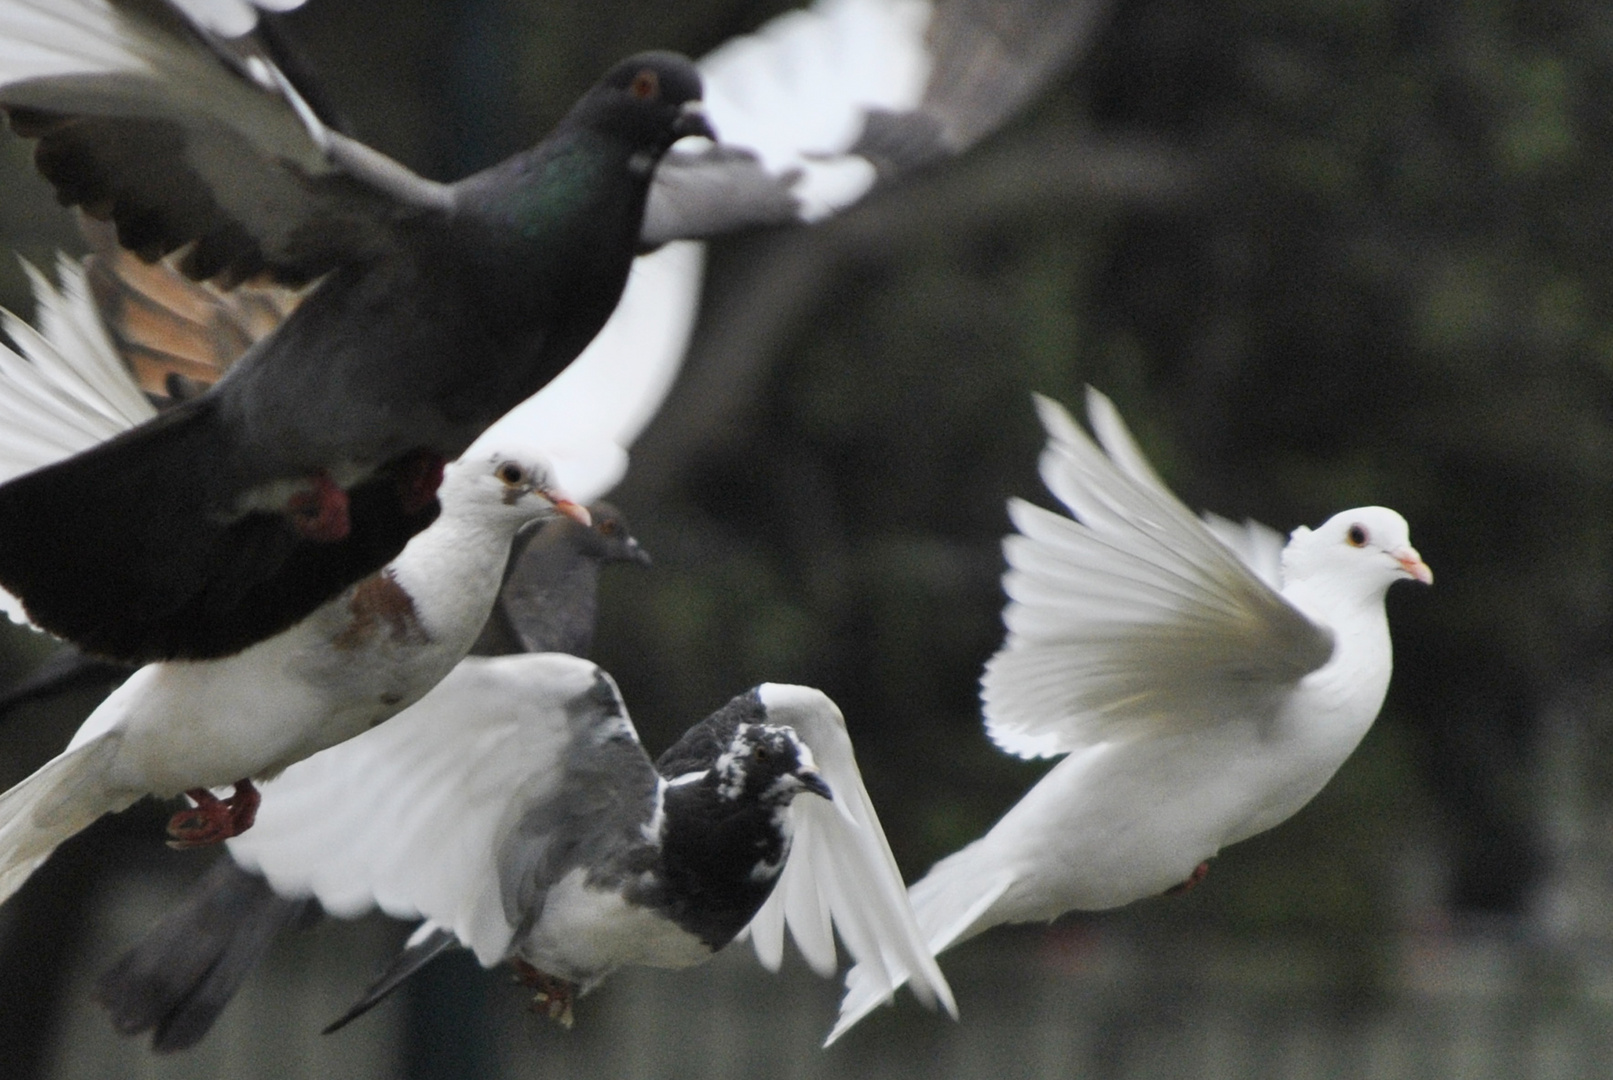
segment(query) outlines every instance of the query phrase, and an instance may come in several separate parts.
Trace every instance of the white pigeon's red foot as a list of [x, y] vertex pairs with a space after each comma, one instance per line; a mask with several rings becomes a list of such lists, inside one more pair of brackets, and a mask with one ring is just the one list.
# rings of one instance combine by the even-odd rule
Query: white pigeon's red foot
[[1192, 891], [1208, 874], [1210, 867], [1208, 862], [1204, 861], [1198, 864], [1189, 876], [1185, 880], [1166, 890], [1162, 895], [1169, 896], [1180, 896]]
[[235, 790], [229, 798], [221, 800], [205, 788], [191, 789], [185, 793], [197, 805], [173, 814], [167, 826], [168, 846], [180, 850], [214, 844], [241, 834], [251, 827], [256, 817], [261, 797], [249, 778], [235, 782]]
[[574, 1025], [573, 1005], [576, 994], [575, 984], [548, 974], [519, 958], [512, 958], [511, 963], [520, 984], [536, 991], [531, 1002], [532, 1011], [544, 1015], [569, 1029]]
[[327, 473], [321, 470], [313, 476], [311, 489], [291, 495], [287, 503], [287, 511], [299, 536], [318, 542], [332, 543], [346, 539], [351, 530], [348, 493], [334, 482]]
[[423, 511], [432, 504], [444, 476], [445, 460], [442, 455], [426, 450], [416, 450], [405, 456], [398, 464], [396, 480], [401, 508], [406, 515], [414, 515]]

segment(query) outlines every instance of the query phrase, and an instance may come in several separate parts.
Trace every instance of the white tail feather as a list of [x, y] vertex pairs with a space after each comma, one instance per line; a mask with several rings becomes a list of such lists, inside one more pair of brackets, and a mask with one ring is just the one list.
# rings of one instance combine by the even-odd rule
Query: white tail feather
[[98, 819], [102, 814], [123, 809], [136, 800], [137, 794], [112, 790], [107, 781], [108, 768], [116, 755], [121, 736], [110, 732], [54, 758], [17, 785], [0, 795], [0, 903], [11, 896], [59, 845]]
[[[972, 854], [977, 845], [971, 845], [938, 862], [924, 878], [909, 888], [909, 900], [927, 946], [933, 956], [991, 926], [983, 917], [1015, 880], [1013, 870], [999, 869], [995, 874], [983, 874]], [[892, 1000], [896, 991], [907, 979], [906, 973], [893, 970], [889, 981], [858, 963], [846, 975], [847, 992], [841, 1003], [839, 1017], [825, 1045], [831, 1044], [876, 1007]]]

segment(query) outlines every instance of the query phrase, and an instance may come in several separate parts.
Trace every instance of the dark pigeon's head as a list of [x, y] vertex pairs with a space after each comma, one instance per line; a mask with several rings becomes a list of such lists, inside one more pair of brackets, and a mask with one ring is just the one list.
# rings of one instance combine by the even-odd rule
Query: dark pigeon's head
[[787, 726], [762, 723], [742, 723], [735, 728], [726, 748], [711, 767], [719, 798], [735, 801], [752, 801], [766, 806], [785, 807], [799, 794], [806, 792], [828, 799], [833, 796], [817, 767], [809, 747]]
[[702, 81], [698, 70], [690, 59], [672, 52], [645, 52], [628, 58], [615, 65], [577, 105], [573, 117], [592, 127], [630, 139], [656, 159], [677, 140], [689, 135], [717, 139], [701, 107]]

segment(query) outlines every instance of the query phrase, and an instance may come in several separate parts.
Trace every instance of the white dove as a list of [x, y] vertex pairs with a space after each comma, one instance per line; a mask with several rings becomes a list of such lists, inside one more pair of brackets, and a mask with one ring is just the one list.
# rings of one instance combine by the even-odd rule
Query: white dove
[[[1039, 465], [1043, 480], [1076, 520], [1014, 500], [1009, 513], [1019, 533], [1005, 540], [1008, 640], [987, 665], [981, 687], [987, 733], [1003, 750], [1025, 757], [1066, 756], [982, 838], [941, 861], [908, 891], [922, 931], [934, 954], [1000, 923], [1050, 920], [1067, 911], [1107, 909], [1198, 882], [1219, 849], [1282, 823], [1316, 795], [1360, 742], [1381, 708], [1393, 665], [1383, 598], [1396, 580], [1433, 581], [1399, 514], [1378, 506], [1344, 511], [1315, 529], [1296, 528], [1281, 555], [1281, 583], [1260, 576], [1261, 528], [1197, 519], [1169, 492], [1145, 460], [1108, 399], [1089, 389], [1087, 410], [1103, 451], [1051, 399], [1036, 398], [1049, 441]], [[852, 969], [834, 1038], [891, 995], [886, 978]]]
[[[417, 701], [462, 660], [489, 615], [515, 533], [528, 523], [564, 513], [586, 522], [586, 511], [552, 489], [544, 459], [531, 451], [507, 450], [463, 458], [449, 465], [441, 488], [442, 514], [380, 572], [358, 582], [288, 630], [222, 660], [157, 662], [139, 669], [92, 713], [63, 752], [0, 797], [0, 902], [10, 896], [58, 845], [105, 813], [121, 810], [147, 794], [167, 797], [186, 792], [199, 805], [176, 814], [168, 829], [179, 847], [214, 842], [251, 826], [259, 798], [250, 778], [274, 775], [298, 760], [366, 731]], [[236, 794], [222, 801], [205, 789], [233, 783]]]

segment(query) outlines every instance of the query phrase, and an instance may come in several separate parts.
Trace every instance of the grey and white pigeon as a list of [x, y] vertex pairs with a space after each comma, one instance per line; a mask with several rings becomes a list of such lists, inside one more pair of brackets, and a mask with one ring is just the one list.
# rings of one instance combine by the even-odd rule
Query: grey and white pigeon
[[377, 907], [398, 918], [425, 919], [398, 960], [340, 1024], [372, 1005], [431, 958], [457, 943], [472, 949], [484, 967], [510, 961], [558, 1015], [614, 970], [632, 963], [676, 968], [700, 962], [747, 931], [765, 965], [778, 969], [786, 924], [810, 965], [826, 976], [836, 971], [834, 930], [867, 971], [917, 971], [912, 987], [922, 1000], [953, 1010], [950, 990], [917, 934], [894, 861], [864, 789], [843, 717], [825, 695], [809, 688], [767, 684], [739, 696], [692, 729], [652, 765], [638, 741], [613, 681], [590, 662], [556, 653], [466, 660], [418, 705], [371, 732], [302, 762], [266, 784], [256, 828], [229, 842], [230, 857], [268, 883], [220, 870], [228, 890], [208, 889], [174, 912], [102, 979], [98, 994], [126, 1033], [154, 1027], [159, 1048], [175, 1049], [200, 1038], [261, 948], [234, 933], [239, 908], [268, 904], [277, 919], [243, 920], [262, 933], [298, 917], [287, 899], [312, 898], [331, 914], [351, 918]]
[[[1399, 513], [1377, 506], [1343, 511], [1316, 528], [1296, 528], [1274, 568], [1265, 529], [1197, 519], [1163, 486], [1105, 396], [1089, 390], [1088, 413], [1102, 450], [1050, 399], [1036, 401], [1049, 441], [1040, 463], [1043, 480], [1073, 518], [1015, 500], [1009, 510], [1018, 533], [1005, 540], [1008, 637], [981, 679], [986, 731], [1003, 750], [1024, 757], [1064, 756], [985, 836], [938, 863], [909, 893], [928, 946], [935, 954], [1000, 923], [1050, 920], [1069, 910], [1101, 910], [1197, 883], [1219, 849], [1284, 822], [1318, 793], [1365, 735], [1382, 705], [1393, 667], [1384, 595], [1397, 580], [1433, 581]], [[890, 996], [888, 971], [851, 970], [835, 1037]]]
[[280, 631], [391, 558], [436, 515], [440, 470], [503, 413], [541, 388], [582, 351], [613, 311], [637, 249], [649, 179], [660, 156], [682, 135], [712, 135], [699, 107], [700, 75], [675, 54], [645, 53], [617, 64], [535, 148], [450, 186], [429, 181], [324, 125], [265, 54], [236, 48], [235, 23], [209, 2], [112, 4], [98, 0], [0, 1], [0, 102], [18, 133], [37, 141], [36, 162], [63, 202], [114, 221], [122, 245], [151, 258], [188, 246], [181, 264], [194, 277], [231, 283], [260, 273], [289, 284], [321, 280], [279, 329], [260, 342], [211, 389], [118, 438], [0, 486], [0, 583], [23, 600], [34, 622], [96, 654], [126, 660], [222, 657]]
[[[208, 661], [161, 661], [138, 670], [91, 714], [62, 753], [0, 796], [0, 902], [11, 895], [58, 845], [105, 813], [121, 810], [148, 793], [163, 797], [187, 793], [197, 805], [174, 816], [168, 831], [180, 847], [215, 842], [250, 827], [258, 801], [252, 778], [276, 774], [298, 760], [366, 731], [417, 701], [464, 657], [490, 612], [514, 534], [527, 523], [566, 512], [586, 521], [586, 511], [555, 491], [541, 455], [515, 449], [451, 463], [442, 486], [444, 513], [380, 571], [361, 580], [290, 629], [229, 657]], [[207, 789], [233, 783], [236, 793], [222, 801]]]

